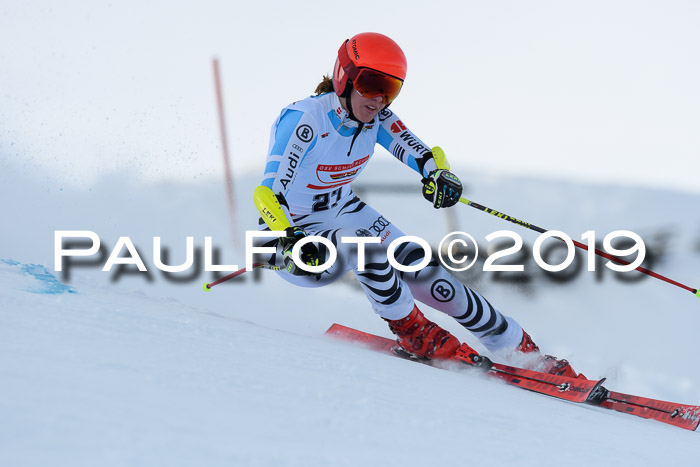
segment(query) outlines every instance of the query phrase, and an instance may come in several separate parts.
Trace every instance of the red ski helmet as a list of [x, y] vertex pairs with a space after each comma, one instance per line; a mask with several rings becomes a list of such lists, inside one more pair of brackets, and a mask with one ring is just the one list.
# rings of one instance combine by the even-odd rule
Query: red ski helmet
[[333, 83], [336, 94], [341, 97], [348, 97], [353, 88], [366, 97], [383, 96], [383, 101], [386, 106], [396, 98], [400, 91], [407, 72], [407, 62], [403, 52], [396, 42], [383, 34], [368, 32], [358, 34], [347, 40], [340, 47], [333, 74]]

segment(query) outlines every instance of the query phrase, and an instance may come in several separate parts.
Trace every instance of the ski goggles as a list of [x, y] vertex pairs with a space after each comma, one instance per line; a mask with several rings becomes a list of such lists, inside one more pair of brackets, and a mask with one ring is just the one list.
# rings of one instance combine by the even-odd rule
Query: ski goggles
[[362, 67], [357, 67], [350, 58], [347, 51], [347, 41], [340, 47], [339, 56], [340, 65], [351, 81], [356, 91], [365, 98], [374, 98], [378, 96], [382, 96], [382, 101], [384, 105], [389, 105], [398, 95], [404, 82], [400, 79], [395, 77], [370, 68]]

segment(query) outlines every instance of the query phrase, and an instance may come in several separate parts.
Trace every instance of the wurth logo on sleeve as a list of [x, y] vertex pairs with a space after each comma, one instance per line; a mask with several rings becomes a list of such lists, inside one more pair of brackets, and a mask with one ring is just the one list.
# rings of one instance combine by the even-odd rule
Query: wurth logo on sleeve
[[[418, 142], [418, 141], [409, 131], [405, 131], [398, 136], [406, 143], [406, 145], [410, 148], [417, 153], [421, 155], [425, 155], [430, 152], [430, 148], [427, 148]], [[393, 125], [392, 128], [393, 131]]]
[[399, 132], [407, 130], [406, 126], [403, 124], [401, 120], [398, 120], [392, 124], [391, 127], [391, 131], [394, 133], [399, 133]]

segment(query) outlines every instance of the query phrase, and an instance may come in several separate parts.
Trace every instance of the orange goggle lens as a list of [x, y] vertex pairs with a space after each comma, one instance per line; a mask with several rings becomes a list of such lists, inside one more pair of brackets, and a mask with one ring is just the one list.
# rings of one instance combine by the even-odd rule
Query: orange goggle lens
[[398, 95], [401, 89], [403, 83], [400, 79], [363, 67], [353, 81], [353, 86], [363, 97], [372, 98], [382, 95], [384, 105], [390, 104]]

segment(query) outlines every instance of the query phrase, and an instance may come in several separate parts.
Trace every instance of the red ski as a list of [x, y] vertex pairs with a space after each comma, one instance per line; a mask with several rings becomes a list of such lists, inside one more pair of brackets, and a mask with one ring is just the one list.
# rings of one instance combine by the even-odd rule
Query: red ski
[[610, 391], [606, 391], [601, 401], [591, 400], [588, 402], [611, 410], [636, 415], [643, 418], [652, 419], [678, 427], [693, 431], [697, 429], [700, 423], [700, 406], [689, 405], [657, 400], [653, 399]]
[[[476, 357], [476, 363], [466, 354], [459, 352], [452, 360], [466, 365], [470, 367], [484, 370], [489, 375], [500, 379], [509, 384], [554, 397], [574, 402], [585, 402], [591, 395], [596, 393], [603, 380], [598, 381], [572, 378], [548, 374], [491, 362], [488, 358], [481, 356]], [[374, 351], [404, 358], [411, 358], [401, 350], [396, 341], [364, 332], [337, 324], [333, 324], [326, 333], [335, 338], [349, 342], [358, 343]], [[435, 366], [435, 362], [428, 360], [414, 360], [419, 362]]]
[[[658, 421], [692, 431], [696, 430], [700, 424], [700, 406], [674, 403], [610, 391], [600, 385], [605, 379], [597, 380], [578, 379], [546, 374], [516, 367], [495, 363], [485, 357], [459, 351], [453, 359], [468, 366], [486, 371], [488, 375], [499, 378], [509, 384], [558, 398], [574, 402], [584, 402], [620, 412]], [[341, 340], [360, 344], [367, 348], [378, 352], [409, 359], [422, 363], [437, 366], [434, 361], [413, 359], [403, 351], [394, 340], [374, 335], [334, 323], [325, 334]]]

